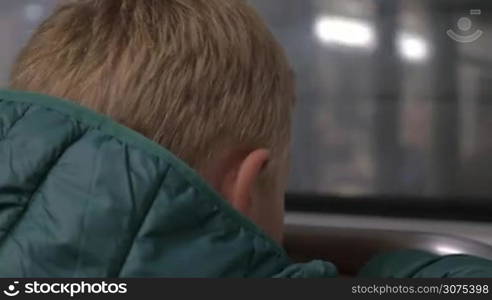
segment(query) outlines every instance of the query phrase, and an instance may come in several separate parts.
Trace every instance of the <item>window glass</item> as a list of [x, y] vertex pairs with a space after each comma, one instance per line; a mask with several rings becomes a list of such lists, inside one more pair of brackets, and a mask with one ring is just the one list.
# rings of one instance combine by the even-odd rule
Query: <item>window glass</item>
[[449, 197], [460, 196], [486, 198], [492, 196], [492, 140], [489, 135], [492, 125], [492, 30], [489, 16], [492, 12], [490, 1], [443, 0], [439, 1], [343, 0], [281, 1], [253, 0], [287, 50], [297, 75], [299, 90], [293, 146], [293, 161], [290, 192], [313, 194], [351, 196], [372, 196]]

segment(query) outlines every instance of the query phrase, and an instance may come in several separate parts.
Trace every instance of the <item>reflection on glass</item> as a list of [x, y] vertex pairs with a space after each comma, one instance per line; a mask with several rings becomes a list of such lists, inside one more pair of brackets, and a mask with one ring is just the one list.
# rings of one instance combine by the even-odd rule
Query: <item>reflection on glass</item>
[[417, 36], [403, 33], [399, 38], [398, 42], [399, 50], [403, 58], [411, 62], [425, 62], [429, 55], [429, 50], [427, 42], [423, 39]]
[[315, 31], [319, 39], [324, 43], [331, 44], [338, 44], [352, 47], [373, 48], [375, 43], [374, 30], [369, 23], [353, 19], [334, 16], [325, 16], [316, 21]]

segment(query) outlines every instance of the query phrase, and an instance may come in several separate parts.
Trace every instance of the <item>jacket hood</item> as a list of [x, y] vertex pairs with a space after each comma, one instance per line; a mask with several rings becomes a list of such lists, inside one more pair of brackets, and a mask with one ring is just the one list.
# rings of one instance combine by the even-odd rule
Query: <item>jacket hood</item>
[[236, 211], [200, 178], [194, 171], [164, 148], [135, 132], [101, 115], [68, 101], [34, 93], [7, 91], [0, 91], [0, 265], [0, 277], [294, 277], [322, 277], [333, 276], [337, 273], [333, 264], [317, 261], [307, 264], [292, 264], [283, 250], [256, 226]]

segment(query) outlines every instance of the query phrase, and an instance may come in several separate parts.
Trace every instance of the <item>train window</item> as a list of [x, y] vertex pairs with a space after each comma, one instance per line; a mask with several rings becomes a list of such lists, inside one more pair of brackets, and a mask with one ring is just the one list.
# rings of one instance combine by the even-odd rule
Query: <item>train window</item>
[[492, 126], [492, 42], [492, 24], [488, 16], [492, 11], [489, 1], [459, 0], [433, 1], [425, 0], [409, 1], [339, 0], [283, 1], [280, 7], [277, 1], [253, 0], [285, 47], [292, 61], [298, 80], [298, 100], [292, 152], [293, 159], [289, 201], [291, 208], [305, 208], [312, 205], [313, 209], [372, 212], [383, 214], [394, 212], [409, 215], [425, 214], [450, 218], [489, 218], [482, 208], [490, 207], [489, 200], [492, 196], [492, 139], [488, 136]]

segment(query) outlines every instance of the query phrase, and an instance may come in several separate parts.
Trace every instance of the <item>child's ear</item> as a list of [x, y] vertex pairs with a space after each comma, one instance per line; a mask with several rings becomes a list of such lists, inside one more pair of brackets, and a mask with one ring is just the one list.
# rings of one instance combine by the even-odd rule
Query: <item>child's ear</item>
[[270, 159], [270, 152], [266, 149], [258, 149], [248, 153], [245, 157], [235, 163], [235, 166], [229, 171], [224, 180], [224, 184], [223, 189], [224, 195], [230, 202], [234, 208], [249, 217], [251, 217], [253, 202], [253, 198], [256, 188], [258, 179], [262, 173], [264, 167]]

